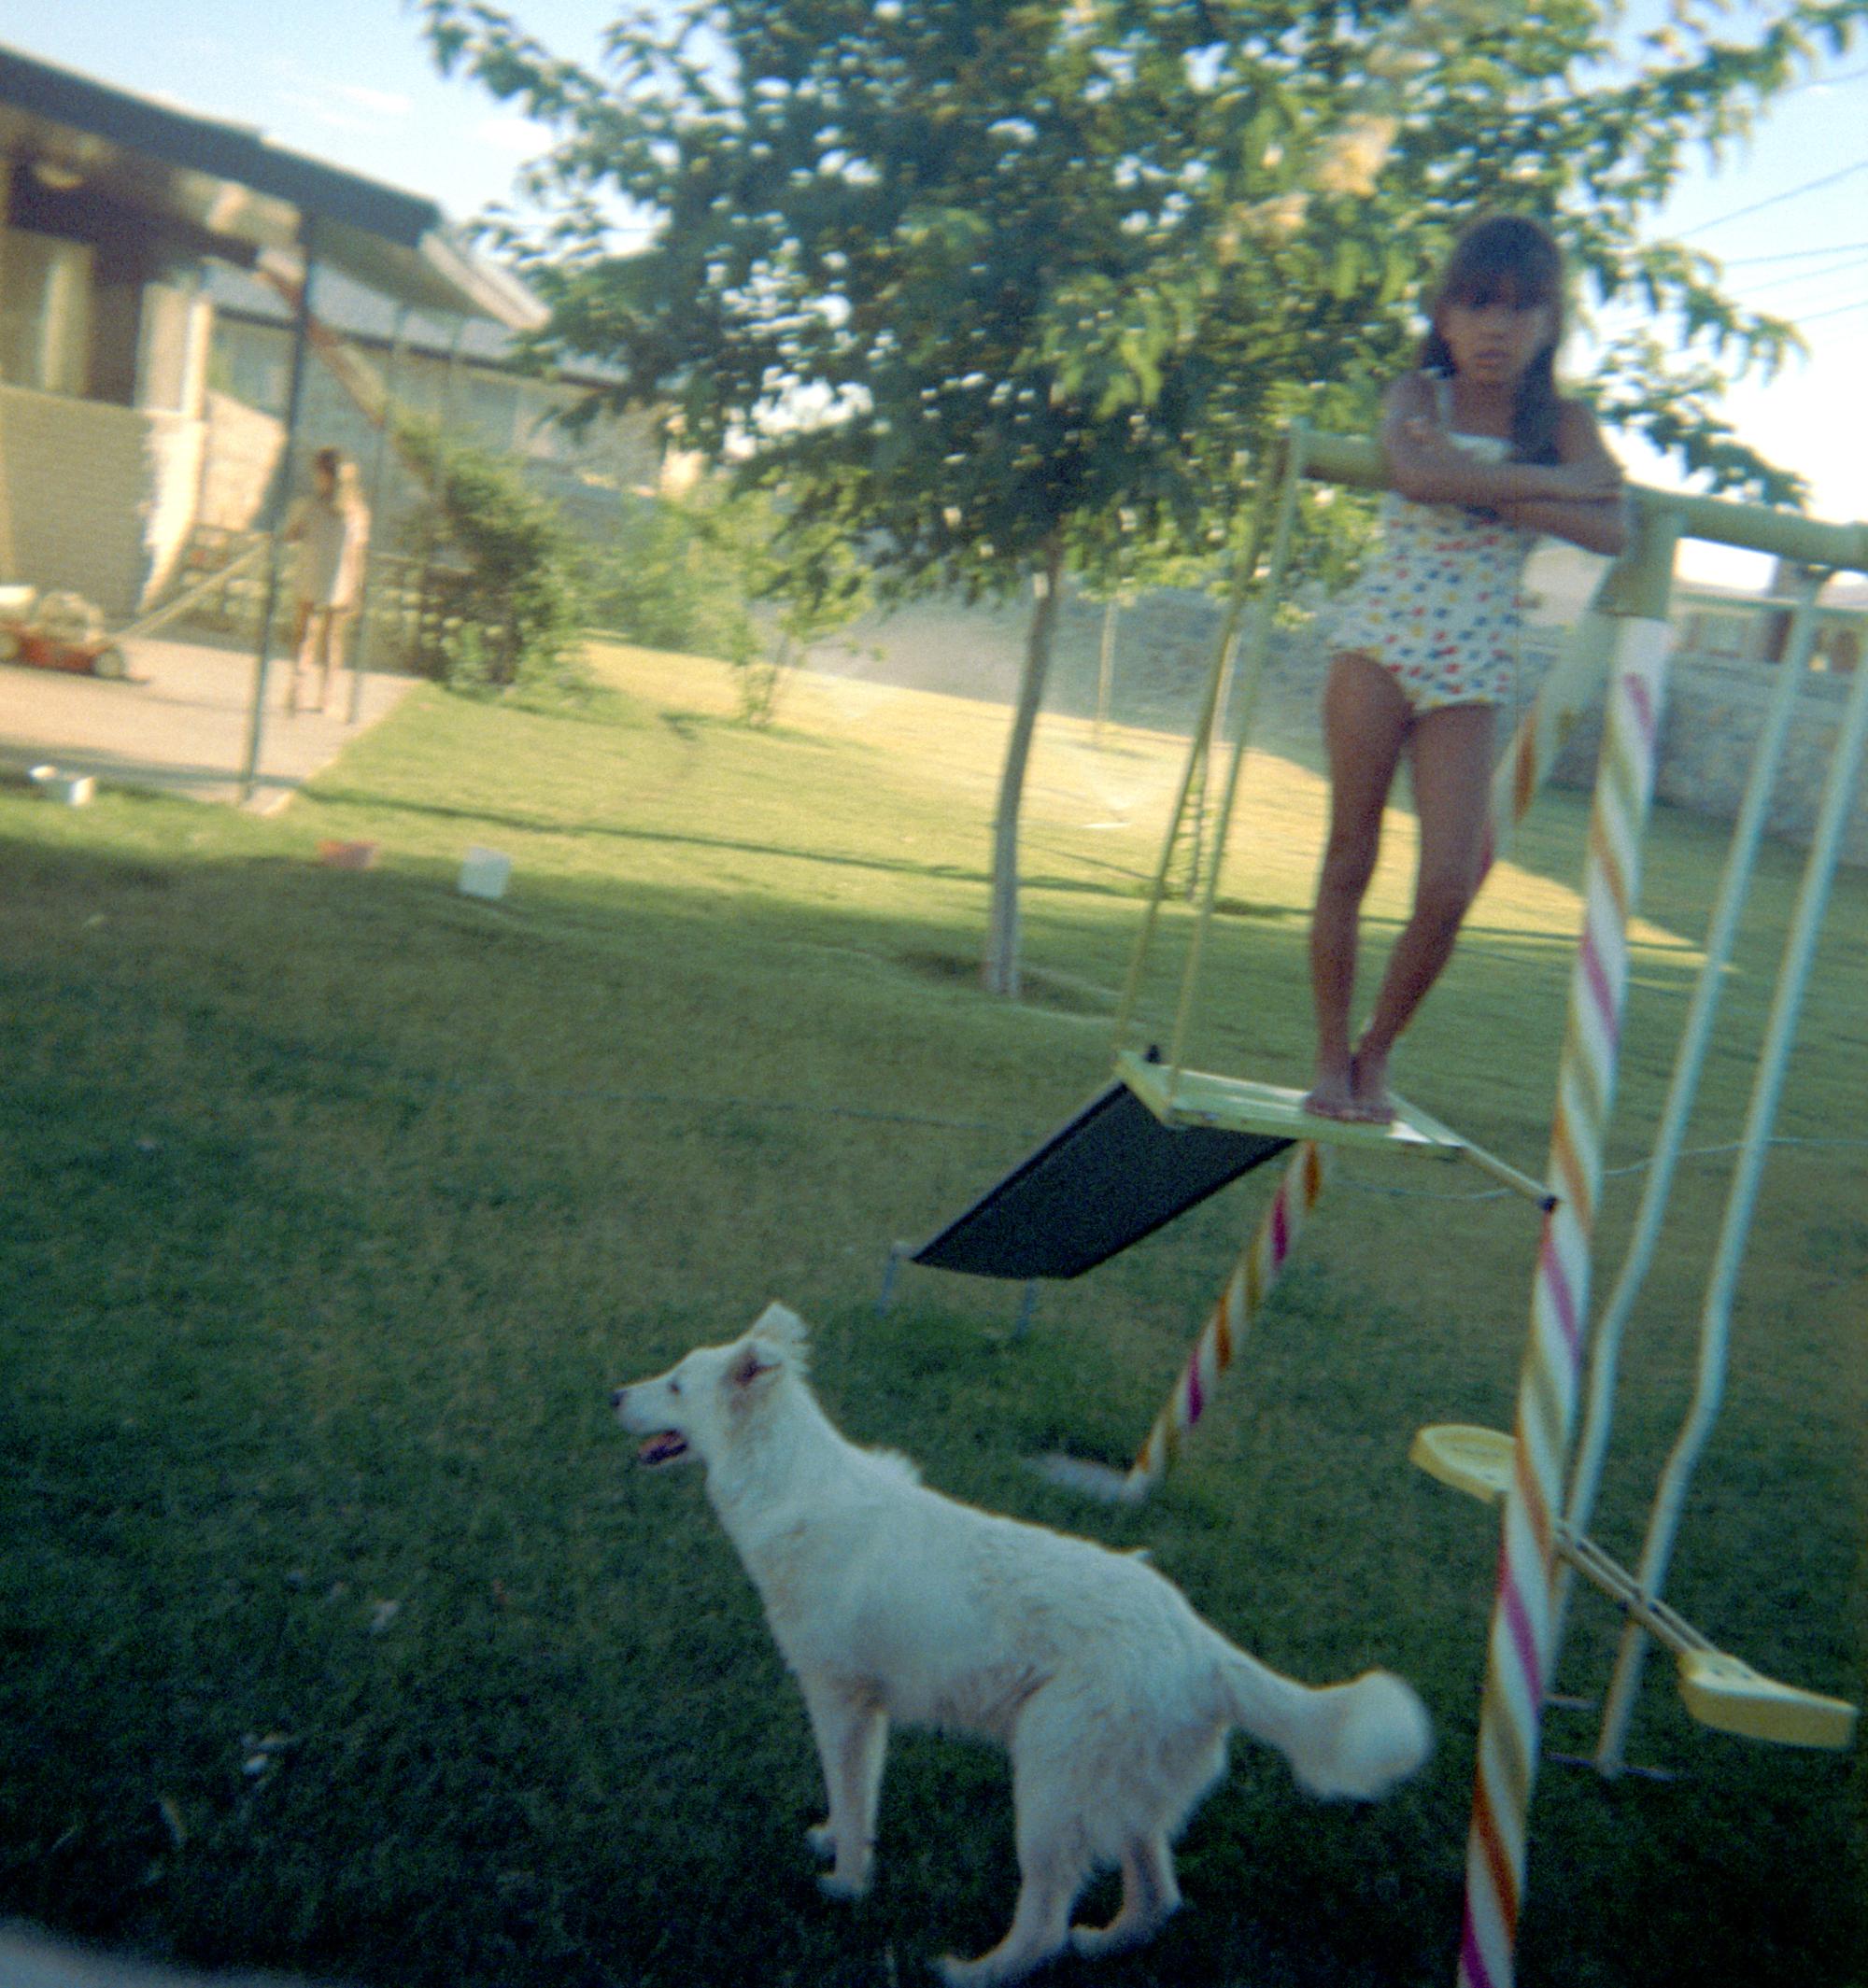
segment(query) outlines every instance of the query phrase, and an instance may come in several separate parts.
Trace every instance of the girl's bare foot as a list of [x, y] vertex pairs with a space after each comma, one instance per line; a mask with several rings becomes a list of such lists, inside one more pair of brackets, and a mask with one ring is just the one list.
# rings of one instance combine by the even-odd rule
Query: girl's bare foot
[[1313, 1086], [1302, 1100], [1300, 1108], [1309, 1114], [1338, 1121], [1352, 1121], [1357, 1115], [1357, 1103], [1354, 1093], [1353, 1064], [1336, 1069], [1320, 1068]]
[[1375, 1056], [1365, 1050], [1352, 1057], [1350, 1068], [1351, 1108], [1343, 1115], [1356, 1121], [1381, 1124], [1393, 1122], [1394, 1107], [1385, 1086], [1386, 1055]]

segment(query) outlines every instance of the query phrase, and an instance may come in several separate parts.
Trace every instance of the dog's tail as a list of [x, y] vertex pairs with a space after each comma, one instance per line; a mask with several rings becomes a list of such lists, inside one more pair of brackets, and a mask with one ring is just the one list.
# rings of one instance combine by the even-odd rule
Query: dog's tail
[[1375, 1799], [1422, 1766], [1432, 1750], [1429, 1714], [1411, 1687], [1393, 1673], [1374, 1669], [1347, 1684], [1313, 1688], [1290, 1679], [1227, 1644], [1222, 1670], [1236, 1723], [1285, 1755], [1299, 1784], [1323, 1798]]

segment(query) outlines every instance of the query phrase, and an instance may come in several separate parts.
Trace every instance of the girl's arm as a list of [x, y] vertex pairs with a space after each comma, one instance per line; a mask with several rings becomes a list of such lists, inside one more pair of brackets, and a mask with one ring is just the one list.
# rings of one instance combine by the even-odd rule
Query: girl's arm
[[1439, 424], [1431, 386], [1424, 374], [1414, 373], [1394, 383], [1385, 397], [1381, 445], [1394, 489], [1405, 499], [1422, 503], [1448, 503], [1485, 508], [1522, 502], [1590, 503], [1620, 499], [1621, 472], [1604, 448], [1552, 465], [1486, 462], [1449, 442]]
[[1605, 444], [1592, 412], [1580, 402], [1564, 401], [1561, 411], [1557, 440], [1563, 468], [1578, 465], [1606, 465], [1614, 476], [1614, 494], [1587, 500], [1559, 499], [1503, 500], [1493, 506], [1506, 522], [1563, 538], [1592, 551], [1616, 557], [1624, 550], [1627, 540], [1627, 513], [1620, 492], [1621, 472]]

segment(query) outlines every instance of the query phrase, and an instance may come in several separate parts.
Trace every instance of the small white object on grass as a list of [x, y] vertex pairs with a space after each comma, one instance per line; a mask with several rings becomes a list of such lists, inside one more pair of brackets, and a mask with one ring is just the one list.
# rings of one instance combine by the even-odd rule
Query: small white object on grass
[[458, 887], [461, 894], [488, 900], [498, 900], [503, 895], [511, 870], [511, 857], [503, 853], [476, 845], [470, 845], [464, 858]]

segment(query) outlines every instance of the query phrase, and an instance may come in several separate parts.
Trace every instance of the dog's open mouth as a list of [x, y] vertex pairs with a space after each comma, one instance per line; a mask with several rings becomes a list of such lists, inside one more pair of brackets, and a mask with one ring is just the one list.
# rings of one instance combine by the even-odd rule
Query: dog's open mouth
[[664, 1431], [652, 1436], [640, 1446], [637, 1459], [642, 1464], [652, 1467], [671, 1462], [686, 1453], [687, 1445], [684, 1438], [674, 1431]]

